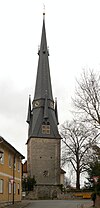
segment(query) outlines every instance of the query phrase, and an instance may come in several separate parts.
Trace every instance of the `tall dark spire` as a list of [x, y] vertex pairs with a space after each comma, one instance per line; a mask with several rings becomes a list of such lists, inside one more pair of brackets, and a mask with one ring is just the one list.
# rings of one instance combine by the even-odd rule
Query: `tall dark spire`
[[38, 66], [37, 75], [35, 91], [34, 100], [41, 99], [41, 98], [45, 98], [45, 92], [47, 89], [48, 98], [52, 100], [53, 98], [52, 93], [51, 82], [49, 66], [49, 62], [48, 58], [49, 52], [48, 52], [46, 36], [45, 23], [45, 14], [43, 14], [43, 21], [42, 34], [41, 39], [40, 50], [38, 51], [39, 57]]
[[31, 111], [31, 117], [30, 114], [30, 106], [28, 112], [28, 117], [27, 121], [29, 124], [29, 138], [32, 137], [43, 137], [56, 138], [60, 138], [60, 137], [57, 126], [58, 123], [57, 114], [56, 110], [54, 108], [54, 104], [52, 92], [51, 79], [50, 75], [49, 62], [49, 54], [47, 44], [46, 34], [45, 25], [45, 13], [43, 13], [43, 23], [41, 41], [40, 48], [38, 52], [39, 58], [38, 62], [37, 75], [36, 81], [34, 98], [32, 103], [33, 105], [33, 107]]

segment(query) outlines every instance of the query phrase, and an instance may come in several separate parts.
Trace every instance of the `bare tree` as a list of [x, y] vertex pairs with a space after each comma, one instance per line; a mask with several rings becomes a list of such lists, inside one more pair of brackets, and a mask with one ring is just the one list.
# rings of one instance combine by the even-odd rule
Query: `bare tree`
[[78, 111], [78, 113], [82, 113], [84, 118], [84, 121], [88, 122], [95, 126], [95, 127], [100, 129], [100, 75], [95, 74], [94, 71], [92, 71], [86, 72], [84, 69], [83, 71], [83, 75], [82, 73], [81, 78], [78, 82], [77, 80], [78, 86], [75, 93], [75, 99], [73, 99], [74, 105]]
[[87, 163], [89, 160], [90, 153], [90, 149], [96, 142], [97, 135], [95, 129], [89, 129], [89, 127], [87, 128], [85, 124], [80, 121], [79, 123], [77, 120], [74, 120], [70, 122], [66, 121], [61, 127], [61, 135], [63, 139], [62, 140], [64, 145], [63, 146], [62, 158], [63, 164], [70, 162], [73, 168], [76, 173], [76, 188], [79, 189], [80, 189], [80, 174], [85, 171], [86, 171]]

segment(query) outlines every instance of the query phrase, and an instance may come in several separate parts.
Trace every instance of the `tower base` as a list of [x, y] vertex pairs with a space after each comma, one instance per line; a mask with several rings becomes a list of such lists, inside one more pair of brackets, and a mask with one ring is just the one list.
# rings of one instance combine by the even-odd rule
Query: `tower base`
[[58, 186], [56, 185], [36, 185], [34, 188], [34, 190], [30, 192], [29, 193], [26, 198], [29, 199], [35, 199], [37, 200], [38, 199], [40, 200], [45, 199], [43, 200], [48, 199], [58, 199], [61, 192], [60, 187], [59, 189], [59, 184]]

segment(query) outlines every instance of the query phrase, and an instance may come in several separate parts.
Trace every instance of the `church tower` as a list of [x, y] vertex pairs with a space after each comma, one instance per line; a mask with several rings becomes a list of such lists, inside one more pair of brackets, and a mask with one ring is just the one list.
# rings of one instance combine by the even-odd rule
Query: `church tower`
[[27, 165], [28, 175], [31, 177], [35, 176], [37, 188], [37, 198], [52, 198], [53, 194], [58, 192], [58, 188], [60, 183], [60, 142], [61, 138], [58, 131], [58, 123], [57, 104], [57, 100], [54, 102], [53, 98], [51, 81], [49, 65], [49, 53], [47, 45], [46, 33], [45, 26], [45, 14], [43, 14], [43, 22], [41, 40], [40, 49], [38, 50], [39, 60], [38, 59], [37, 75], [35, 89], [34, 98], [31, 104], [31, 98], [29, 95], [29, 104], [28, 111], [27, 122], [29, 125], [27, 145]]

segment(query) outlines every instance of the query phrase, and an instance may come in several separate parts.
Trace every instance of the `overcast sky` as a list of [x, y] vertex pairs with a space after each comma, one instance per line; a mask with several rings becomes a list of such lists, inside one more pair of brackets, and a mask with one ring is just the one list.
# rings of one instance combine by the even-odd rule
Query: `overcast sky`
[[83, 68], [88, 69], [90, 68], [99, 71], [100, 65], [100, 0], [53, 0], [55, 1], [47, 0], [1, 0], [0, 3], [0, 134], [20, 152], [26, 156], [26, 145], [28, 130], [28, 126], [26, 122], [28, 105], [28, 97], [30, 93], [33, 100], [37, 68], [38, 61], [38, 57], [37, 53], [41, 38], [43, 15], [43, 4], [45, 4], [45, 9], [46, 15], [45, 19], [47, 39], [50, 53], [49, 59], [50, 67], [51, 79], [53, 91], [53, 98], [57, 97], [58, 103], [58, 112], [60, 124], [71, 117], [69, 110], [71, 109], [71, 98], [74, 94], [75, 86], [75, 78], [79, 78]]

